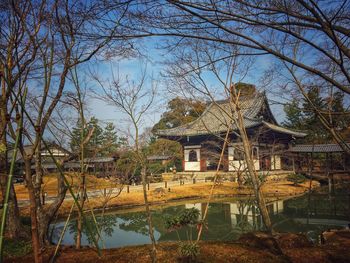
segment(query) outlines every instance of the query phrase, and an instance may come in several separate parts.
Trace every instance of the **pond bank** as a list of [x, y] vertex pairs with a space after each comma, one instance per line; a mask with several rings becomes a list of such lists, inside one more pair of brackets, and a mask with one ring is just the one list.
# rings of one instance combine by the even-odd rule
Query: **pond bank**
[[[152, 190], [148, 192], [149, 201], [152, 206], [161, 205], [169, 203], [173, 203], [185, 200], [202, 199], [208, 198], [208, 197], [212, 183], [208, 182], [206, 183], [194, 184], [172, 187], [170, 190], [166, 189], [160, 194], [159, 192]], [[140, 190], [140, 192], [129, 193], [123, 192], [117, 197], [108, 199], [104, 198], [101, 191], [101, 197], [90, 198], [86, 203], [85, 209], [102, 209], [107, 200], [107, 209], [121, 209], [143, 207], [144, 205], [143, 194]], [[265, 183], [262, 189], [267, 199], [286, 198], [305, 194], [308, 190], [310, 182], [308, 181], [299, 185], [295, 185], [288, 181], [270, 181]], [[239, 188], [237, 183], [229, 182], [224, 182], [215, 186], [213, 198], [218, 198], [248, 196], [252, 196], [254, 191], [250, 188], [246, 187]], [[58, 216], [62, 217], [66, 216], [69, 212], [73, 203], [73, 200], [65, 200], [60, 209]], [[25, 216], [29, 216], [29, 207], [23, 207], [21, 210], [21, 215]], [[311, 184], [312, 189], [319, 187], [319, 183], [313, 180]]]
[[[344, 262], [350, 262], [350, 231], [336, 231], [326, 244], [313, 246], [304, 236], [293, 234], [277, 234], [272, 237], [263, 233], [249, 234], [244, 235], [238, 242], [200, 242], [200, 254], [197, 262], [269, 262], [291, 262], [310, 263], [315, 262], [319, 263]], [[56, 262], [62, 262], [66, 263], [77, 262], [106, 262], [135, 262], [139, 263], [151, 262], [149, 254], [150, 249], [150, 245], [144, 245], [140, 246], [133, 246], [121, 248], [102, 250], [101, 258], [93, 248], [85, 248], [78, 250], [72, 247], [64, 246], [61, 250]], [[158, 261], [168, 263], [178, 262], [179, 256], [177, 250], [178, 244], [175, 242], [164, 242], [157, 245], [157, 251]], [[23, 257], [13, 258], [7, 258], [5, 262], [32, 262], [32, 255], [29, 254]], [[46, 263], [48, 261], [55, 247], [49, 247], [42, 253]], [[279, 248], [276, 250], [276, 243]]]
[[[195, 184], [172, 187], [170, 190], [168, 189], [161, 194], [155, 190], [148, 191], [148, 197], [149, 201], [152, 206], [160, 205], [169, 203], [173, 203], [185, 200], [202, 199], [208, 198], [212, 183], [208, 182], [208, 183]], [[84, 208], [89, 210], [92, 208], [101, 210], [107, 201], [106, 209], [121, 209], [142, 207], [144, 206], [143, 193], [139, 192], [130, 193], [122, 192], [119, 196], [115, 197], [105, 198], [101, 190], [101, 197], [89, 198]], [[309, 181], [299, 185], [295, 185], [288, 181], [270, 181], [265, 183], [262, 189], [267, 199], [284, 198], [301, 195], [307, 192], [309, 187]], [[246, 187], [239, 188], [237, 183], [228, 182], [224, 182], [215, 186], [213, 198], [237, 197], [244, 196], [252, 196], [254, 191], [250, 188]], [[62, 205], [58, 213], [59, 218], [65, 217], [69, 212], [73, 204], [73, 200], [65, 200]], [[29, 216], [29, 207], [23, 207], [21, 210], [21, 216]], [[311, 185], [312, 189], [319, 187], [319, 183], [313, 180]]]

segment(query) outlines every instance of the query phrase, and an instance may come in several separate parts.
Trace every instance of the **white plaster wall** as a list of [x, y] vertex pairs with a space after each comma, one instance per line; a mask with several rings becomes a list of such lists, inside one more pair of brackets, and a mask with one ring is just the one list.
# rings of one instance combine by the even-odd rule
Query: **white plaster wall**
[[231, 224], [233, 227], [237, 225], [237, 219], [236, 215], [239, 214], [238, 208], [236, 203], [231, 203], [229, 204], [230, 206], [230, 210]]
[[246, 164], [245, 161], [239, 161], [235, 160], [237, 161], [230, 160], [229, 163], [229, 171], [238, 171], [238, 170], [242, 171], [246, 168]]
[[280, 170], [281, 168], [281, 157], [278, 155], [272, 155], [271, 158], [271, 170]]
[[[238, 169], [242, 171], [242, 170], [246, 169], [246, 162], [244, 161], [233, 160], [234, 158], [234, 148], [232, 147], [228, 147], [228, 153], [229, 167], [229, 171], [238, 171]], [[254, 166], [255, 170], [260, 170], [260, 165], [259, 160], [254, 160]]]
[[184, 152], [185, 162], [188, 162], [189, 158], [189, 153], [191, 150], [195, 150], [197, 154], [197, 159], [199, 162], [200, 158], [200, 150], [199, 148], [197, 149], [185, 149]]
[[254, 164], [255, 170], [260, 170], [260, 164], [259, 160], [254, 160]]
[[185, 161], [185, 168], [184, 166], [185, 171], [200, 171], [200, 162], [191, 162]]
[[279, 214], [279, 213], [283, 212], [284, 208], [284, 204], [282, 200], [278, 201], [275, 201], [273, 204], [273, 213], [275, 214]]

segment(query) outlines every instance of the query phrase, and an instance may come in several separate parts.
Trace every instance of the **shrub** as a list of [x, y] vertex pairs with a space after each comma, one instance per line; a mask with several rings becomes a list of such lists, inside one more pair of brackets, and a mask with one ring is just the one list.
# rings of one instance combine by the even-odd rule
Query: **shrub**
[[195, 262], [198, 255], [199, 255], [200, 251], [199, 245], [194, 242], [180, 242], [178, 250], [180, 255], [181, 255], [182, 260], [188, 262]]
[[306, 181], [306, 177], [304, 175], [300, 174], [290, 174], [287, 176], [287, 180], [293, 183], [295, 186], [300, 184]]
[[[187, 209], [183, 210], [180, 214], [176, 216], [168, 217], [165, 220], [165, 227], [170, 231], [177, 231], [178, 236], [180, 241], [178, 250], [180, 255], [183, 262], [195, 262], [196, 258], [199, 254], [199, 247], [197, 243], [192, 241], [192, 227], [200, 223], [198, 219], [200, 214], [199, 210], [195, 208], [190, 208], [192, 209]], [[186, 235], [188, 238], [187, 242], [182, 242], [179, 236], [178, 229], [186, 226], [190, 226], [191, 233], [188, 233], [188, 229], [186, 229]]]

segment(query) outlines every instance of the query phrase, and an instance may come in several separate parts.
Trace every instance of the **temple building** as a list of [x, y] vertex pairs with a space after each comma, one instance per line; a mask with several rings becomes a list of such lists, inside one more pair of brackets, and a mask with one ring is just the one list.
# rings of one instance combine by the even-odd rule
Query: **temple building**
[[[232, 109], [232, 103], [228, 100], [223, 100], [211, 102], [201, 116], [192, 122], [175, 128], [156, 131], [157, 136], [171, 140], [179, 141], [183, 148], [183, 171], [188, 172], [203, 172], [216, 170], [224, 142], [225, 135], [229, 129], [228, 141], [220, 167], [220, 170], [226, 172], [233, 172], [245, 169], [244, 154], [238, 130], [233, 120], [237, 119], [237, 115]], [[265, 92], [254, 91], [253, 93], [244, 95], [240, 97], [238, 105], [242, 113], [245, 129], [251, 144], [253, 160], [254, 159], [255, 170], [281, 170], [288, 164], [288, 160], [284, 159], [283, 154], [294, 140], [306, 136], [306, 134], [301, 132], [295, 131], [279, 126], [270, 108]]]

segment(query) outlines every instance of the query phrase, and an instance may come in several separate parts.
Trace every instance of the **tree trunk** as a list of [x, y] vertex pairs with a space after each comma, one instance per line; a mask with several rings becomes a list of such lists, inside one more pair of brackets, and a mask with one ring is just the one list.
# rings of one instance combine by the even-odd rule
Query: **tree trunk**
[[261, 214], [263, 222], [267, 230], [270, 232], [272, 231], [272, 226], [270, 218], [268, 211], [266, 207], [265, 199], [262, 192], [261, 187], [259, 180], [258, 175], [255, 169], [254, 164], [252, 153], [252, 149], [250, 143], [245, 127], [242, 113], [240, 109], [239, 100], [239, 94], [237, 94], [234, 86], [232, 85], [230, 88], [230, 95], [231, 109], [233, 112], [232, 116], [238, 115], [236, 116], [238, 117], [234, 120], [238, 129], [240, 137], [242, 141], [248, 173], [252, 181], [255, 198]]
[[[0, 154], [0, 181], [2, 196], [5, 196], [6, 189], [6, 185], [9, 172], [8, 161], [8, 147], [6, 135], [7, 120], [6, 117], [7, 112], [6, 97], [4, 93], [0, 100], [1, 100], [0, 117], [1, 117], [0, 122], [1, 143], [4, 148], [4, 152]], [[27, 238], [28, 236], [23, 227], [20, 221], [20, 217], [19, 212], [16, 195], [13, 184], [12, 184], [10, 189], [8, 206], [8, 210], [6, 222], [6, 236], [13, 239], [23, 238]], [[2, 89], [2, 92], [5, 92], [5, 89]]]
[[[18, 208], [17, 200], [13, 185], [12, 185], [10, 189], [10, 193], [8, 205], [8, 210], [6, 222], [6, 236], [12, 239], [25, 238], [29, 237], [28, 236], [23, 227], [23, 226], [20, 221], [19, 209]], [[0, 174], [1, 186], [2, 196], [5, 196], [5, 187], [7, 179], [7, 174], [2, 173]]]
[[42, 259], [40, 241], [39, 242], [37, 211], [37, 199], [32, 179], [31, 166], [31, 159], [25, 158], [24, 159], [25, 170], [27, 189], [28, 189], [30, 205], [31, 230], [32, 238], [32, 245], [35, 263], [42, 263]]
[[[16, 195], [13, 184], [12, 183], [10, 190], [9, 200], [8, 205], [8, 210], [6, 222], [6, 236], [12, 239], [27, 238], [28, 236], [23, 227], [20, 221], [20, 217], [19, 212]], [[2, 195], [4, 198], [6, 190], [6, 185], [8, 176], [7, 157], [6, 153], [1, 156], [0, 165], [0, 180]]]
[[241, 113], [237, 110], [238, 116], [238, 127], [241, 137], [243, 145], [243, 149], [245, 154], [245, 158], [249, 175], [250, 175], [252, 181], [255, 197], [265, 226], [270, 233], [272, 231], [272, 227], [270, 217], [268, 211], [266, 207], [265, 199], [261, 190], [258, 175], [255, 169], [253, 159], [252, 159], [250, 143], [248, 137], [244, 128], [243, 118]]
[[141, 169], [141, 174], [143, 190], [144, 199], [145, 203], [145, 207], [147, 216], [147, 219], [149, 227], [149, 236], [151, 240], [152, 246], [151, 256], [152, 262], [153, 263], [157, 262], [156, 252], [157, 254], [156, 245], [156, 241], [154, 237], [153, 227], [151, 213], [149, 206], [147, 194], [146, 183], [147, 185], [146, 178], [146, 169], [143, 164], [143, 166]]
[[[82, 228], [83, 228], [82, 223], [82, 215], [80, 211], [81, 210], [78, 210], [77, 227], [77, 235], [76, 244], [76, 248], [79, 249], [81, 248], [81, 244]], [[84, 205], [85, 201], [86, 189], [85, 180], [85, 176], [82, 172], [81, 177], [80, 190], [79, 197], [81, 209], [83, 210]]]
[[53, 203], [43, 206], [41, 205], [38, 210], [39, 240], [42, 246], [46, 245], [48, 243], [49, 237], [49, 227], [63, 201], [64, 201], [67, 189], [66, 184], [65, 186], [64, 180], [60, 174], [57, 175], [58, 192], [57, 196]]

